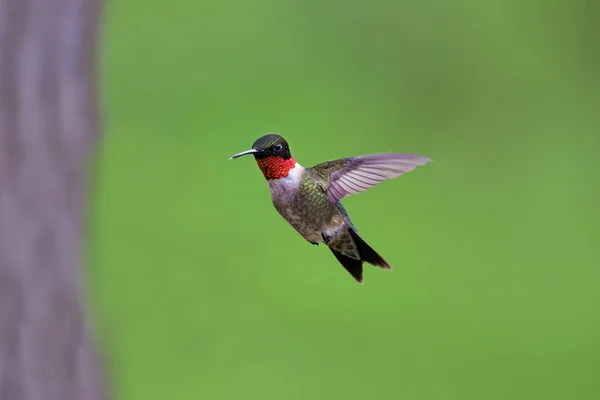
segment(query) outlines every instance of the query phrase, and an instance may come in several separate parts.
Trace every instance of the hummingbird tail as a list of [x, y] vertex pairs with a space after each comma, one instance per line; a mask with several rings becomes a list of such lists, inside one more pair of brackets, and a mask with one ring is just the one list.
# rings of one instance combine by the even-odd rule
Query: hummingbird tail
[[385, 259], [384, 259], [362, 239], [354, 229], [349, 229], [349, 232], [357, 247], [362, 261], [364, 261], [370, 264], [387, 270], [391, 270], [392, 268]]
[[359, 253], [360, 259], [351, 258], [335, 250], [331, 247], [329, 247], [332, 252], [345, 269], [360, 283], [363, 283], [363, 279], [362, 275], [363, 269], [363, 263], [366, 262], [384, 269], [391, 270], [391, 266], [374, 250], [362, 239], [354, 229], [349, 229], [348, 231]]
[[362, 270], [362, 266], [364, 261], [352, 258], [345, 255], [337, 251], [330, 247], [329, 247], [332, 252], [345, 269], [353, 276], [356, 281], [362, 284], [363, 283]]

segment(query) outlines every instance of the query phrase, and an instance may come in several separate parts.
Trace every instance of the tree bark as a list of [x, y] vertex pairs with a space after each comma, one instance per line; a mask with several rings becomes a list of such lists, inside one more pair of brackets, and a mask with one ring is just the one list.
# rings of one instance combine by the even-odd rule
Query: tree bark
[[97, 357], [81, 288], [82, 242], [86, 164], [98, 136], [98, 122], [96, 106], [96, 47], [100, 0], [0, 0], [0, 400], [99, 400], [105, 398]]

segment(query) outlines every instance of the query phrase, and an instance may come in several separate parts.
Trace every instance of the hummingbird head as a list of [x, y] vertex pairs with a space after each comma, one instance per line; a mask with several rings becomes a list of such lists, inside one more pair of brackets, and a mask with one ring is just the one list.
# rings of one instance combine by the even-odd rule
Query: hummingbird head
[[240, 157], [246, 155], [252, 154], [266, 179], [277, 179], [288, 176], [290, 169], [294, 168], [296, 164], [295, 160], [291, 155], [288, 143], [282, 136], [275, 134], [267, 134], [257, 139], [253, 144], [251, 149], [233, 155], [231, 159]]

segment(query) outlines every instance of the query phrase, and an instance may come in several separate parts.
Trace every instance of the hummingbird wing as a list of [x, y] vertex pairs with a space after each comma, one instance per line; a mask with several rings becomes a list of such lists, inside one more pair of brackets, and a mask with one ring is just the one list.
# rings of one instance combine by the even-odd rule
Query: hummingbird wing
[[379, 153], [370, 155], [334, 160], [322, 163], [312, 167], [313, 178], [319, 183], [331, 201], [335, 204], [344, 197], [362, 192], [387, 179], [395, 178], [406, 172], [413, 171], [417, 167], [433, 160], [426, 157], [414, 154], [402, 153]]

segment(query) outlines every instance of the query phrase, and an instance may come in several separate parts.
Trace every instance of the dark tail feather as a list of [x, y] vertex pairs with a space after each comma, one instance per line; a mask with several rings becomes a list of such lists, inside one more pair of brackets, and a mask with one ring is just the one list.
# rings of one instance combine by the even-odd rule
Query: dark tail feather
[[359, 283], [363, 283], [362, 273], [362, 269], [363, 261], [351, 258], [344, 255], [329, 247], [330, 249], [337, 259], [343, 266]]
[[373, 265], [384, 269], [391, 270], [391, 266], [374, 250], [352, 229], [349, 230], [350, 235], [354, 241], [358, 249], [361, 259]]

